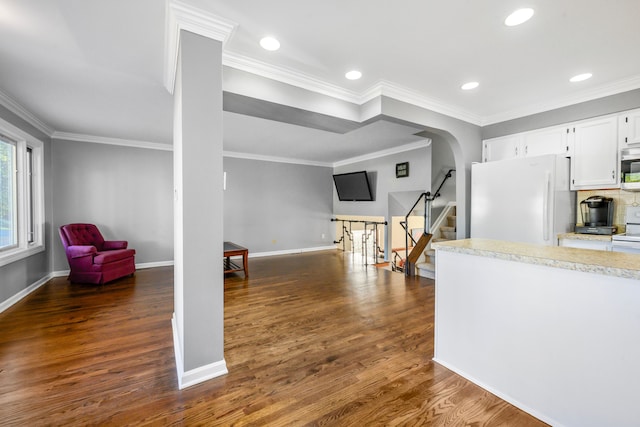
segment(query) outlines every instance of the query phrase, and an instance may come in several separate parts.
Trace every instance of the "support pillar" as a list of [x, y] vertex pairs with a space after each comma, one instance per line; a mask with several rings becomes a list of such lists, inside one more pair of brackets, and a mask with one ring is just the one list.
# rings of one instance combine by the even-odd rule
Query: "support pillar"
[[222, 84], [222, 42], [180, 29], [178, 45], [179, 47], [174, 89], [174, 313], [173, 321], [174, 343], [179, 385], [180, 389], [227, 373], [223, 350], [224, 344], [223, 303], [224, 299], [222, 202], [223, 195]]

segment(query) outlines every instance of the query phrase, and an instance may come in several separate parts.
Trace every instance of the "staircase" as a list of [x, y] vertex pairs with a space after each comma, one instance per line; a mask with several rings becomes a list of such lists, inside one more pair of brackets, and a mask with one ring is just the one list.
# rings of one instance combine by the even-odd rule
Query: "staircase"
[[431, 240], [424, 251], [425, 261], [416, 264], [417, 274], [420, 276], [428, 278], [435, 279], [435, 250], [431, 248], [431, 243], [452, 240], [456, 240], [456, 206], [454, 202], [447, 204], [447, 205], [432, 227], [433, 238]]
[[[400, 223], [405, 230], [405, 254], [409, 253], [406, 259], [403, 259], [398, 249], [393, 249], [393, 258], [391, 262], [391, 267], [393, 271], [399, 271], [403, 272], [408, 276], [415, 276], [419, 264], [428, 264], [432, 263], [433, 254], [428, 255], [423, 248], [430, 247], [434, 235], [432, 230], [436, 230], [442, 236], [437, 239], [444, 240], [452, 240], [446, 238], [452, 236], [455, 240], [455, 202], [451, 202], [447, 204], [436, 222], [430, 228], [431, 220], [431, 204], [436, 198], [440, 196], [440, 191], [448, 178], [452, 178], [452, 173], [456, 169], [450, 169], [444, 174], [443, 179], [435, 193], [425, 192], [420, 195], [405, 217], [404, 221]], [[424, 229], [421, 237], [418, 242], [411, 236], [408, 221], [409, 218], [424, 198]], [[442, 218], [447, 218], [447, 224], [442, 224]], [[408, 252], [410, 247], [409, 240], [411, 240], [412, 246], [411, 253]], [[428, 261], [426, 263], [418, 262], [424, 258]], [[446, 216], [452, 216], [451, 221]], [[432, 277], [436, 276], [433, 272]]]

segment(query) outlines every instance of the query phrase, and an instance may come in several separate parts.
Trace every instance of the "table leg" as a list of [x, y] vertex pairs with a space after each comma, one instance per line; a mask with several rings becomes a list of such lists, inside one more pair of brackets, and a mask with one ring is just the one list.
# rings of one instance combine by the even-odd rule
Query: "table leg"
[[245, 277], [248, 277], [248, 251], [245, 251], [243, 254], [243, 266]]

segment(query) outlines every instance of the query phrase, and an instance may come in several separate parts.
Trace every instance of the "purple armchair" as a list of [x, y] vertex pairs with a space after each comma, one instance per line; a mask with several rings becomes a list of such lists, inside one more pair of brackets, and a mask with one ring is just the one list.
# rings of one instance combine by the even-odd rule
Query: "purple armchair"
[[71, 270], [69, 277], [70, 282], [101, 284], [135, 273], [135, 249], [127, 249], [128, 241], [106, 241], [95, 225], [78, 223], [60, 226], [59, 232]]

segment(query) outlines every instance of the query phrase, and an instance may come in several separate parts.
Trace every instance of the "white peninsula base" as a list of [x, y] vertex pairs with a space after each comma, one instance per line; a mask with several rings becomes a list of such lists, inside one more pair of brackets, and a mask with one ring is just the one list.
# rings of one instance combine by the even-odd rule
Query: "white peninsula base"
[[[640, 271], [640, 257], [610, 260], [615, 268], [605, 262], [593, 269], [580, 263], [586, 258], [612, 253], [571, 248], [549, 247], [548, 259], [544, 259], [547, 249], [529, 245], [521, 245], [471, 239], [437, 245], [436, 269], [435, 348], [434, 360], [543, 421], [556, 426], [639, 426], [638, 407], [640, 400], [640, 281], [632, 278]], [[572, 269], [570, 260], [574, 255], [579, 262]], [[619, 266], [634, 265], [629, 270]]]

